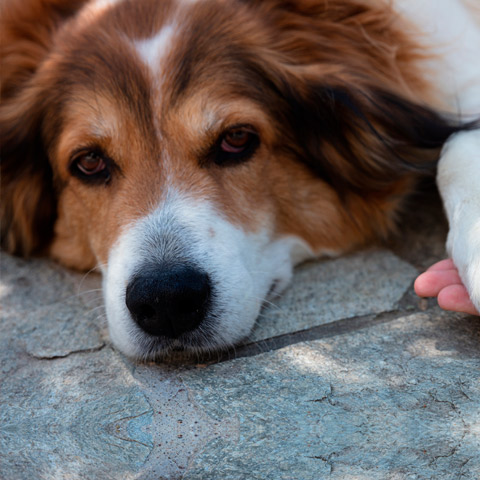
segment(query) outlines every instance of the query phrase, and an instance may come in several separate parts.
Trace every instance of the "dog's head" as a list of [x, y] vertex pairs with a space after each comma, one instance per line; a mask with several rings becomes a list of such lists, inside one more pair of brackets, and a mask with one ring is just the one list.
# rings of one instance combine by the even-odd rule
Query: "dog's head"
[[70, 267], [86, 269], [101, 265], [110, 333], [115, 344], [128, 355], [148, 358], [175, 348], [196, 351], [225, 347], [249, 334], [265, 299], [280, 292], [290, 280], [293, 265], [311, 255], [337, 254], [390, 231], [395, 213], [417, 170], [433, 162], [436, 150], [453, 130], [433, 113], [410, 100], [425, 93], [416, 72], [414, 47], [392, 25], [389, 9], [375, 9], [354, 1], [330, 2], [266, 0], [161, 0], [100, 0], [96, 1], [16, 0], [3, 7], [3, 102], [0, 108], [2, 144], [2, 242], [9, 251], [26, 255], [44, 251]]

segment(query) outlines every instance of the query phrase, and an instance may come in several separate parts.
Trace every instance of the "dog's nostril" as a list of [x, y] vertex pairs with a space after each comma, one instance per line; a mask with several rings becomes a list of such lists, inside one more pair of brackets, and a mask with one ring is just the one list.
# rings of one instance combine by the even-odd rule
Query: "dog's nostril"
[[171, 338], [176, 338], [183, 334], [196, 328], [203, 320], [208, 310], [211, 292], [211, 285], [209, 277], [206, 273], [187, 265], [180, 264], [166, 266], [162, 268], [150, 269], [134, 277], [127, 287], [126, 294], [126, 304], [133, 318], [141, 329], [154, 336], [165, 336]]

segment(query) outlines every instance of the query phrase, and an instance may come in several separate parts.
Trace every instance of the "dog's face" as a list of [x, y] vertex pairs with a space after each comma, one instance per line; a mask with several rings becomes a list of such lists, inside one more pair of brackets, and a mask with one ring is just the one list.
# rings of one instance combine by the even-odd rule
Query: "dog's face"
[[[86, 270], [101, 265], [107, 314], [112, 340], [123, 352], [135, 357], [150, 358], [177, 348], [193, 351], [225, 348], [248, 335], [266, 298], [277, 295], [289, 282], [294, 264], [312, 255], [338, 254], [390, 230], [396, 208], [411, 184], [411, 157], [427, 134], [434, 138], [441, 122], [433, 113], [398, 98], [399, 82], [378, 55], [370, 54], [361, 63], [355, 57], [361, 53], [353, 38], [350, 50], [344, 45], [347, 66], [335, 62], [331, 47], [320, 43], [340, 38], [323, 6], [299, 1], [298, 11], [278, 1], [141, 1], [89, 2], [78, 13], [57, 23], [31, 77], [18, 89], [13, 83], [18, 73], [12, 66], [12, 79], [5, 87], [9, 100], [0, 115], [6, 133], [3, 175], [10, 204], [3, 206], [4, 242], [11, 251], [33, 251], [45, 244], [51, 256], [68, 266]], [[421, 141], [409, 122], [432, 125], [432, 133], [424, 126]], [[390, 150], [396, 143], [406, 161], [399, 161]], [[316, 31], [317, 23], [330, 27], [330, 32]], [[366, 74], [377, 67], [376, 77]]]

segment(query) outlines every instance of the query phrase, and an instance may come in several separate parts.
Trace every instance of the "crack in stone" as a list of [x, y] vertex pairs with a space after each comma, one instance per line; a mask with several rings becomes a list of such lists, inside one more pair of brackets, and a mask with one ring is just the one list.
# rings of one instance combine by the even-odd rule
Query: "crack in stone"
[[[456, 406], [453, 402], [446, 400], [440, 400], [435, 396], [436, 392], [437, 391], [429, 391], [428, 393], [434, 402], [439, 403], [443, 403], [451, 406], [452, 410], [458, 413], [457, 407]], [[433, 378], [432, 381], [433, 383]]]
[[[120, 422], [128, 420], [132, 420], [136, 418], [138, 418], [144, 415], [153, 413], [153, 410], [148, 410], [150, 411], [146, 411], [134, 416], [122, 417], [124, 418], [117, 419], [113, 422]], [[116, 412], [115, 413], [121, 412], [120, 411], [120, 410]]]
[[324, 462], [330, 468], [329, 475], [333, 475], [335, 467], [331, 460], [331, 456], [336, 455], [336, 452], [332, 452], [328, 457], [322, 456], [324, 455], [312, 456], [311, 456], [306, 457], [312, 459], [316, 460], [320, 460]]
[[464, 391], [460, 389], [460, 391], [459, 389], [460, 393], [470, 401], [472, 401], [472, 400]]
[[331, 398], [334, 394], [334, 388], [332, 384], [330, 382], [329, 386], [330, 392], [326, 395], [318, 399], [307, 400], [307, 402], [316, 403], [322, 403], [326, 400], [331, 406], [335, 406], [335, 402]]
[[[153, 448], [152, 445], [145, 444], [137, 440], [130, 438], [126, 438], [119, 435], [114, 434], [113, 436], [114, 436], [119, 439], [125, 441], [138, 444], [146, 447], [150, 449], [150, 450]], [[145, 459], [145, 461], [144, 464], [146, 461]]]
[[449, 458], [456, 454], [459, 449], [461, 445], [461, 441], [458, 445], [453, 448], [451, 452], [446, 455], [441, 455], [435, 456], [431, 462], [429, 464], [430, 467], [436, 463], [440, 458]]
[[214, 360], [206, 357], [203, 363], [222, 363], [236, 359], [248, 357], [254, 357], [261, 354], [277, 350], [300, 343], [338, 336], [355, 332], [382, 324], [390, 323], [407, 314], [411, 315], [418, 312], [412, 311], [395, 310], [383, 312], [378, 314], [371, 314], [343, 319], [304, 330], [281, 335], [257, 342], [243, 345], [236, 347], [232, 359], [232, 350], [226, 351]]
[[[430, 467], [435, 464], [441, 458], [449, 458], [455, 455], [460, 449], [467, 434], [468, 427], [461, 415], [456, 405], [452, 402], [448, 400], [439, 400], [435, 395], [437, 391], [430, 391], [429, 394], [433, 401], [437, 403], [441, 403], [449, 405], [452, 409], [457, 415], [463, 426], [463, 429], [461, 437], [458, 443], [452, 449], [448, 454], [444, 455], [440, 455], [434, 456], [432, 460], [429, 464]], [[468, 459], [466, 463], [472, 459]]]
[[98, 352], [104, 349], [107, 345], [104, 341], [102, 344], [96, 347], [88, 348], [84, 349], [72, 350], [67, 353], [63, 354], [51, 355], [41, 355], [30, 352], [25, 350], [26, 355], [33, 358], [40, 360], [54, 360], [67, 358], [73, 355], [80, 354], [87, 354], [91, 353]]

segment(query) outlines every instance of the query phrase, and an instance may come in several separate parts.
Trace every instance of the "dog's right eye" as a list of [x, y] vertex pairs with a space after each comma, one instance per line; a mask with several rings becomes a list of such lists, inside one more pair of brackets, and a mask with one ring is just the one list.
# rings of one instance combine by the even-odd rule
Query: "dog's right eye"
[[71, 174], [86, 183], [103, 184], [108, 183], [111, 177], [111, 167], [112, 163], [110, 159], [98, 151], [82, 151], [73, 155], [69, 167]]
[[100, 156], [91, 152], [90, 154], [84, 156], [77, 160], [77, 167], [80, 171], [86, 175], [91, 176], [89, 175], [94, 175], [104, 170], [106, 166], [104, 159]]
[[225, 166], [238, 164], [244, 162], [252, 157], [260, 144], [260, 138], [256, 130], [251, 125], [238, 125], [230, 128], [221, 135], [212, 149], [209, 154], [217, 165]]

